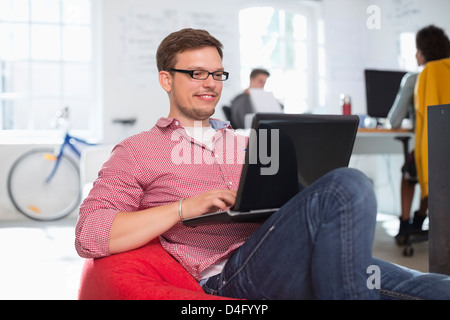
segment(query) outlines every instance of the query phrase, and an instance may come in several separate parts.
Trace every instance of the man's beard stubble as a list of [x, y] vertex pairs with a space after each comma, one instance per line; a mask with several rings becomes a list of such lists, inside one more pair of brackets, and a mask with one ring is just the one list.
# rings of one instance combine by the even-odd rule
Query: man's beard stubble
[[[176, 98], [176, 103], [181, 114], [190, 119], [192, 119], [200, 121], [208, 119], [214, 114], [215, 110], [215, 104], [213, 107], [209, 108], [200, 108], [195, 106], [187, 107], [186, 106], [179, 103], [178, 102]], [[211, 94], [216, 96], [218, 94], [212, 90], [208, 92], [204, 92], [203, 94]]]
[[198, 120], [200, 121], [208, 119], [214, 114], [216, 108], [208, 109], [203, 108], [203, 109], [195, 107], [191, 108], [187, 108], [184, 106], [179, 104], [178, 107], [179, 111], [185, 116], [191, 119]]

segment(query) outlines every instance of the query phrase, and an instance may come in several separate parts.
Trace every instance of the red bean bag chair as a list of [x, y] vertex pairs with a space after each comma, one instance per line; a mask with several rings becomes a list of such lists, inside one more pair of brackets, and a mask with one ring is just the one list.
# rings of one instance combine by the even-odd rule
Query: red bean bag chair
[[136, 300], [140, 299], [153, 300], [194, 300], [223, 299], [227, 298], [209, 295], [205, 293], [194, 278], [172, 257], [163, 249], [158, 240], [155, 239], [146, 245], [138, 249], [98, 259], [87, 259], [83, 267], [78, 298], [82, 300]]

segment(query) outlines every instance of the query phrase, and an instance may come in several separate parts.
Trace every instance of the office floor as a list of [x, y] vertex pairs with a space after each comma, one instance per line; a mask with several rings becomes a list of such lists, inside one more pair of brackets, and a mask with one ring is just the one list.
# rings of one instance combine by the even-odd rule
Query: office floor
[[[67, 220], [45, 223], [26, 220], [22, 222], [0, 222], [0, 300], [71, 300], [77, 298], [77, 291], [83, 260], [76, 253], [74, 247], [74, 227], [76, 222], [72, 220]], [[414, 246], [415, 252], [413, 257], [403, 257], [401, 248], [395, 244], [393, 237], [398, 229], [398, 218], [390, 215], [379, 214], [378, 218], [373, 255], [386, 260], [423, 271], [428, 271], [428, 243], [421, 243]]]
[[[417, 243], [413, 245], [414, 253], [412, 257], [405, 257], [403, 254], [404, 247], [396, 245], [394, 238], [398, 232], [399, 224], [399, 219], [395, 216], [379, 213], [377, 217], [377, 224], [373, 249], [373, 256], [388, 261], [424, 272], [429, 272], [428, 242]], [[424, 223], [423, 228], [428, 229], [428, 218]]]
[[77, 298], [77, 291], [83, 260], [77, 254], [74, 247], [74, 227], [76, 222], [72, 220], [63, 220], [55, 222], [40, 222], [28, 220], [20, 222], [0, 222], [0, 300], [11, 299], [36, 300], [69, 300]]

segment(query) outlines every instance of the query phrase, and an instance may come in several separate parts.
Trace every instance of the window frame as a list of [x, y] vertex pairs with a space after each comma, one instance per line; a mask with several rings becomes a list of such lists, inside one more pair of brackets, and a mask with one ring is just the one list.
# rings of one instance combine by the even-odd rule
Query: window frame
[[[24, 93], [10, 92], [0, 92], [0, 144], [44, 143], [42, 144], [60, 143], [67, 127], [56, 125], [56, 111], [66, 105], [70, 105], [70, 101], [87, 101], [92, 108], [83, 120], [89, 122], [82, 128], [77, 128], [76, 121], [70, 122], [69, 126], [72, 134], [93, 141], [99, 141], [101, 137], [101, 125], [100, 80], [101, 74], [99, 60], [101, 50], [100, 31], [100, 25], [101, 1], [90, 0], [90, 20], [89, 24], [81, 23], [65, 23], [62, 16], [62, 1], [60, 0], [59, 16], [60, 22], [49, 22], [33, 21], [30, 5], [32, 0], [28, 0], [29, 4], [27, 21], [17, 21], [5, 19], [0, 21], [11, 24], [18, 23], [27, 24], [30, 35], [28, 39], [28, 57], [17, 59], [0, 59], [0, 64], [4, 61], [11, 64], [18, 63], [28, 64], [28, 91]], [[27, 103], [25, 113], [32, 112], [32, 104], [37, 98], [45, 98], [45, 94], [39, 97], [39, 94], [32, 94], [30, 85], [33, 66], [37, 66], [42, 63], [50, 63], [56, 66], [60, 73], [59, 94], [53, 97], [56, 105], [53, 119], [48, 118], [49, 128], [35, 129], [33, 124], [28, 123], [27, 128], [3, 128], [3, 113], [5, 112], [4, 101], [12, 100], [21, 103]], [[31, 50], [32, 43], [31, 30], [33, 25], [59, 25], [60, 39], [60, 57], [56, 60], [46, 60], [34, 59]], [[90, 27], [90, 37], [91, 55], [90, 60], [82, 61], [77, 61], [70, 59], [64, 59], [62, 50], [64, 46], [63, 39], [64, 27]], [[63, 91], [64, 77], [64, 68], [77, 64], [81, 64], [87, 67], [90, 82], [88, 91], [86, 95], [65, 95]], [[30, 115], [28, 122], [37, 122]], [[15, 108], [15, 104], [9, 108]]]

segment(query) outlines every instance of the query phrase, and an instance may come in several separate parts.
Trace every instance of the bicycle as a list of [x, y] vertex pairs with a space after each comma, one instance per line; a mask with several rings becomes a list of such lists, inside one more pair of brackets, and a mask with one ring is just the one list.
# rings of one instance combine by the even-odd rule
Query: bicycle
[[[74, 142], [86, 145], [95, 145], [84, 140], [70, 135], [67, 128], [61, 145], [55, 149], [49, 148], [39, 148], [30, 150], [19, 157], [13, 164], [8, 175], [7, 187], [9, 196], [14, 206], [19, 212], [32, 219], [42, 221], [51, 221], [61, 219], [72, 213], [81, 201], [81, 197], [80, 172], [78, 164], [72, 158], [65, 154], [66, 146], [70, 148], [78, 159], [81, 157], [81, 152], [76, 146]], [[68, 118], [68, 108], [66, 107], [60, 114], [58, 118], [65, 120]]]

